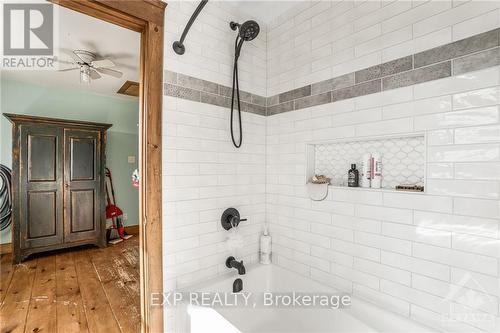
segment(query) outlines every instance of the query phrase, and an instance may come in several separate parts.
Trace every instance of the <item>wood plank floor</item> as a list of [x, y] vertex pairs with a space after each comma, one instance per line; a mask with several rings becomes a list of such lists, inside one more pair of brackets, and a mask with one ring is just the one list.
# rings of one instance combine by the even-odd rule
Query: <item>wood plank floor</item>
[[135, 333], [140, 331], [139, 256], [138, 237], [134, 237], [126, 241], [103, 249], [91, 247], [60, 251], [34, 256], [21, 264], [13, 266], [11, 254], [2, 255], [0, 263], [0, 332], [33, 333], [53, 332], [64, 333], [78, 332]]

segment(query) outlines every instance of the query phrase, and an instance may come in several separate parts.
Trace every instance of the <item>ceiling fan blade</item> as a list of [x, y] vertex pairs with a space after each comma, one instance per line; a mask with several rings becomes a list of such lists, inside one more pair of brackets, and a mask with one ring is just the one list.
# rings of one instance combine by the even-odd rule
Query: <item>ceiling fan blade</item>
[[80, 69], [77, 67], [70, 67], [72, 68], [59, 69], [58, 72], [63, 72], [75, 70]]
[[73, 51], [70, 54], [70, 55], [74, 60], [77, 63], [85, 63], [85, 61]]
[[101, 78], [101, 75], [94, 69], [90, 69], [90, 77], [93, 81], [94, 80]]
[[123, 73], [116, 70], [111, 69], [107, 68], [96, 68], [96, 69], [99, 73], [112, 76], [116, 78], [121, 78], [123, 75]]
[[64, 60], [57, 58], [59, 57], [54, 57], [54, 61], [60, 64], [68, 64], [75, 65], [75, 62], [73, 61]]
[[96, 68], [108, 68], [113, 67], [115, 66], [114, 62], [108, 59], [103, 59], [99, 60], [96, 60], [91, 63], [92, 66]]

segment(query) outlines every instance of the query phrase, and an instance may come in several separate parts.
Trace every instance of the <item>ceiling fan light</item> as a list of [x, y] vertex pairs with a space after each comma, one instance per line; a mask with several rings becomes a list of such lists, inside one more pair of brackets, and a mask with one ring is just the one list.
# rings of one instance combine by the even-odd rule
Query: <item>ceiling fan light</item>
[[86, 65], [81, 65], [80, 68], [80, 84], [89, 85], [91, 81], [90, 72], [90, 67]]

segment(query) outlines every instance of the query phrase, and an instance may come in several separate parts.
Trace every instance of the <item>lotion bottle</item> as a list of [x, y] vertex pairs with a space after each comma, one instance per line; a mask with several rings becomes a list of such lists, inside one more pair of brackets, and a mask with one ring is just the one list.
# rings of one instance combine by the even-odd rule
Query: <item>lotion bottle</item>
[[372, 172], [371, 187], [374, 188], [381, 188], [382, 180], [382, 162], [381, 157], [379, 153], [373, 153], [372, 156]]
[[369, 188], [371, 185], [371, 155], [372, 154], [368, 153], [363, 155], [362, 160], [361, 185], [360, 183], [361, 187], [365, 188]]

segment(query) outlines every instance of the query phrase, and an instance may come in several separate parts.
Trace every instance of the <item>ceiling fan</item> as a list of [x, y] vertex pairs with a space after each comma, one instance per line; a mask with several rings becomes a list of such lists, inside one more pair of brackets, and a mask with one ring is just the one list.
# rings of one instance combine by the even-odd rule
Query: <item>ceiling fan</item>
[[58, 62], [73, 64], [74, 67], [58, 70], [63, 72], [65, 71], [80, 70], [80, 83], [85, 84], [90, 84], [91, 80], [95, 80], [101, 78], [101, 74], [108, 75], [117, 78], [121, 78], [124, 73], [110, 68], [115, 66], [115, 63], [109, 59], [97, 59], [97, 54], [84, 50], [75, 50], [67, 53], [72, 57], [72, 62], [60, 61]]

